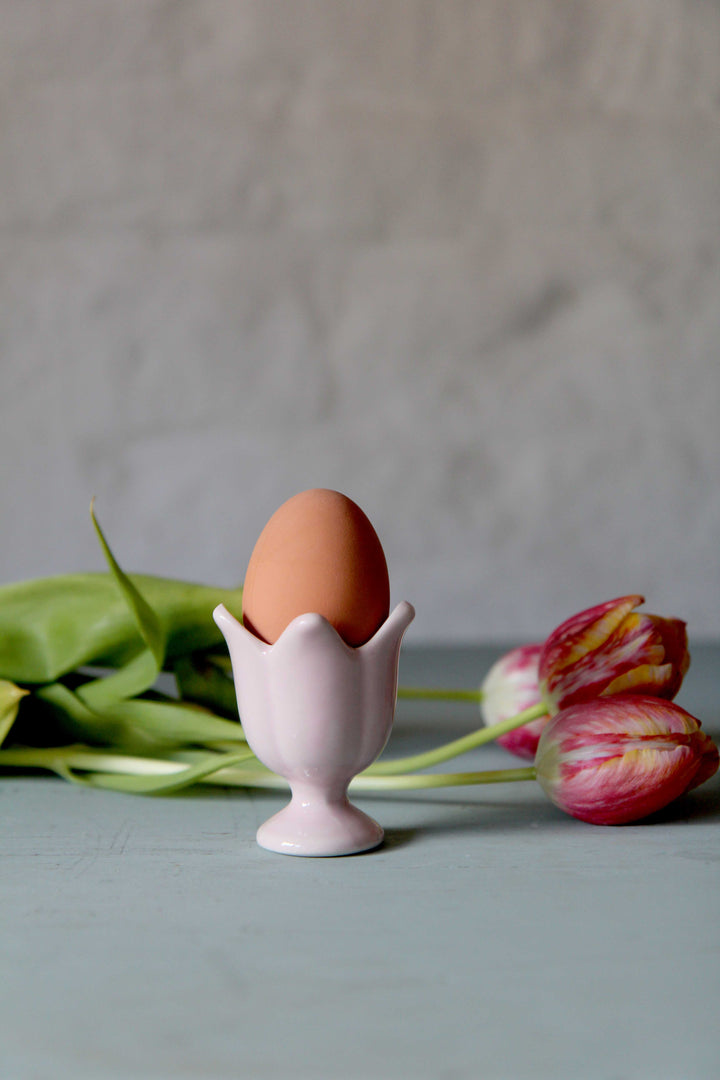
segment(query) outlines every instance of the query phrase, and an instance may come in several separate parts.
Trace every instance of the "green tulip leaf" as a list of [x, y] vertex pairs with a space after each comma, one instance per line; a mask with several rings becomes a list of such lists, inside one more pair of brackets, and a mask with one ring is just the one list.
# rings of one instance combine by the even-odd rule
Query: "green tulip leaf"
[[75, 690], [77, 695], [90, 709], [101, 710], [125, 699], [140, 695], [154, 685], [160, 672], [156, 657], [150, 649], [146, 648], [126, 664], [112, 674], [84, 683]]
[[78, 693], [60, 682], [36, 689], [34, 696], [52, 707], [57, 718], [57, 731], [60, 736], [97, 747], [111, 748], [127, 753], [153, 753], [164, 749], [195, 746], [206, 747], [236, 746], [245, 742], [242, 729], [238, 723], [218, 717], [199, 707], [180, 702], [143, 698], [121, 701], [97, 710], [88, 706]]
[[0, 767], [29, 768], [46, 769], [67, 780], [79, 785], [145, 795], [170, 794], [212, 777], [219, 782], [221, 778], [216, 776], [221, 770], [240, 764], [254, 757], [249, 749], [232, 753], [215, 753], [204, 755], [193, 764], [161, 758], [135, 757], [109, 752], [97, 752], [80, 745], [44, 748], [18, 748], [0, 751]]
[[102, 788], [126, 793], [146, 795], [168, 795], [189, 787], [230, 766], [236, 765], [253, 757], [252, 752], [248, 750], [234, 754], [213, 754], [194, 766], [186, 766], [171, 774], [157, 775], [135, 775], [101, 771], [84, 773], [65, 765], [65, 778], [88, 787]]
[[153, 656], [157, 665], [158, 673], [165, 659], [166, 639], [165, 631], [157, 615], [132, 580], [126, 575], [117, 562], [109, 546], [95, 515], [93, 499], [90, 509], [91, 519], [112, 574], [120, 588], [127, 603], [134, 616], [139, 632]]
[[143, 693], [155, 684], [164, 662], [166, 647], [166, 635], [158, 616], [135, 585], [118, 564], [109, 546], [95, 515], [93, 499], [90, 509], [91, 518], [110, 570], [135, 621], [139, 635], [145, 645], [139, 652], [113, 675], [96, 679], [83, 685], [77, 692], [82, 701], [91, 708], [97, 710], [126, 698], [130, 698]]
[[134, 699], [118, 703], [104, 712], [110, 719], [123, 722], [127, 727], [127, 731], [140, 738], [144, 737], [158, 745], [180, 747], [196, 745], [210, 747], [229, 744], [245, 744], [245, 739], [241, 726], [236, 722], [221, 718], [202, 708], [181, 702]]
[[122, 724], [96, 712], [78, 697], [73, 690], [61, 683], [55, 683], [35, 689], [33, 696], [51, 707], [58, 720], [57, 734], [68, 735], [96, 746], [108, 746], [122, 740]]
[[238, 714], [237, 701], [233, 679], [227, 676], [222, 668], [212, 657], [202, 654], [191, 654], [180, 658], [174, 662], [174, 671], [177, 688], [182, 699], [203, 705], [224, 716], [236, 718]]
[[[81, 667], [120, 668], [135, 657], [142, 644], [134, 617], [110, 573], [82, 573], [37, 579], [0, 586], [0, 678], [27, 685], [50, 683]], [[167, 636], [167, 663], [190, 652], [223, 646], [224, 641], [212, 618], [213, 608], [222, 602], [235, 614], [240, 612], [242, 590], [213, 587], [165, 578], [134, 574], [127, 575], [155, 612]]]
[[17, 715], [21, 699], [28, 694], [27, 690], [21, 688], [9, 681], [0, 679], [0, 746], [2, 746], [12, 727]]

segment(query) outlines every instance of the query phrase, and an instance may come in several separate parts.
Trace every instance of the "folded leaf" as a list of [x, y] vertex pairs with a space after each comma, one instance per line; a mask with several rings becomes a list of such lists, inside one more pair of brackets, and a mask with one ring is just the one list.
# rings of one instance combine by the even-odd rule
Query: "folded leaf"
[[117, 562], [110, 548], [94, 513], [94, 499], [90, 511], [93, 524], [112, 574], [118, 584], [127, 604], [134, 616], [140, 635], [155, 659], [159, 671], [164, 661], [166, 645], [166, 633], [154, 610], [148, 603], [131, 579], [126, 575]]
[[87, 682], [77, 688], [77, 695], [90, 709], [101, 710], [117, 702], [142, 694], [154, 685], [161, 670], [155, 657], [149, 648], [145, 648], [135, 657], [113, 674]]
[[225, 768], [236, 765], [254, 756], [252, 752], [248, 750], [234, 754], [212, 754], [196, 765], [183, 767], [170, 775], [125, 775], [114, 772], [93, 772], [83, 773], [66, 765], [65, 778], [79, 784], [90, 787], [97, 787], [126, 793], [150, 795], [169, 794], [179, 791], [203, 780]]
[[194, 784], [218, 773], [223, 769], [240, 764], [254, 757], [249, 749], [233, 753], [215, 753], [204, 755], [193, 764], [159, 758], [135, 757], [113, 753], [98, 753], [83, 746], [72, 745], [49, 748], [19, 748], [12, 750], [0, 750], [0, 767], [29, 768], [42, 768], [54, 772], [59, 776], [76, 784], [138, 794], [169, 794]]
[[233, 680], [224, 671], [221, 665], [213, 658], [204, 654], [192, 654], [178, 658], [174, 665], [174, 673], [179, 694], [183, 700], [195, 702], [231, 718], [236, 718], [238, 714], [237, 699]]
[[6, 680], [0, 680], [0, 746], [2, 745], [16, 719], [21, 699], [29, 692]]
[[68, 738], [96, 747], [112, 748], [125, 753], [151, 753], [170, 748], [194, 746], [211, 747], [245, 742], [242, 729], [238, 723], [220, 718], [199, 707], [179, 702], [140, 698], [124, 701], [96, 710], [88, 706], [77, 693], [60, 682], [36, 689], [35, 697], [51, 706], [56, 714], [58, 743]]
[[[116, 668], [124, 666], [137, 655], [142, 643], [134, 616], [112, 574], [108, 572], [63, 575], [0, 586], [0, 678], [27, 685], [55, 682], [65, 674], [85, 666]], [[226, 589], [147, 575], [126, 575], [156, 614], [165, 635], [167, 664], [189, 652], [222, 646], [223, 638], [212, 618], [212, 610], [222, 602], [234, 613], [240, 614], [242, 588]]]
[[163, 746], [182, 747], [196, 745], [210, 747], [229, 744], [245, 744], [243, 731], [239, 723], [219, 717], [200, 707], [180, 702], [134, 699], [122, 702], [106, 710], [106, 714], [110, 719], [123, 721], [127, 726], [127, 731], [138, 737], [144, 736], [151, 741]]

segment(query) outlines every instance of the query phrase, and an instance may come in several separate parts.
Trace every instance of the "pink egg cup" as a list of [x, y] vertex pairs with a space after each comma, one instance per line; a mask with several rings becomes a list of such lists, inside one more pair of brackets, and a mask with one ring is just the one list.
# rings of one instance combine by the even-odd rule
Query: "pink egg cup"
[[230, 650], [239, 711], [248, 744], [261, 762], [288, 781], [292, 797], [288, 805], [258, 828], [257, 842], [266, 849], [285, 854], [307, 856], [347, 855], [369, 850], [382, 842], [384, 834], [380, 825], [349, 802], [347, 791], [352, 778], [372, 763], [385, 746], [392, 727], [397, 690], [398, 661], [402, 636], [415, 615], [413, 606], [403, 600], [367, 643], [357, 648], [349, 647], [325, 618], [315, 613], [302, 614], [292, 621], [273, 645], [267, 644], [245, 629], [221, 603], [212, 614]]

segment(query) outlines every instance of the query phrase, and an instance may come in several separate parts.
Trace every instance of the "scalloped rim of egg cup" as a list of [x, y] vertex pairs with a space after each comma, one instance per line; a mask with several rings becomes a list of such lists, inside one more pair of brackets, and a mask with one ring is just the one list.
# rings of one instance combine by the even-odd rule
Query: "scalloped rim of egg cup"
[[351, 779], [377, 759], [389, 738], [394, 716], [401, 637], [416, 614], [411, 604], [402, 600], [369, 640], [355, 649], [347, 644], [325, 617], [315, 612], [296, 616], [272, 646], [250, 632], [221, 603], [212, 614], [230, 650], [239, 711], [248, 744], [261, 762], [288, 781], [291, 791], [291, 802], [258, 828], [257, 841], [263, 848], [284, 854], [308, 856], [333, 856], [360, 853], [380, 845], [384, 835], [382, 827], [350, 802], [346, 793]]

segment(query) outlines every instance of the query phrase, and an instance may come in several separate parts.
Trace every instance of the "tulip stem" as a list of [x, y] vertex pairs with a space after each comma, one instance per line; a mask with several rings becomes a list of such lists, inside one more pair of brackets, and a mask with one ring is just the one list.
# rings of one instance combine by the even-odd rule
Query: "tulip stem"
[[536, 775], [534, 766], [527, 767], [454, 773], [428, 773], [424, 774], [368, 776], [366, 772], [351, 782], [350, 789], [356, 791], [384, 791], [420, 789], [535, 780]]
[[[350, 790], [356, 793], [413, 790], [535, 780], [536, 774], [533, 766], [515, 768], [456, 773], [429, 773], [425, 774], [372, 776], [364, 773], [353, 779], [350, 784]], [[266, 770], [248, 769], [241, 766], [223, 768], [205, 778], [204, 783], [232, 786], [242, 786], [286, 790], [289, 784], [280, 777]]]
[[426, 687], [417, 687], [399, 686], [397, 694], [398, 698], [452, 701], [468, 701], [478, 703], [483, 699], [483, 692], [479, 689], [470, 690]]
[[362, 776], [371, 776], [392, 775], [411, 772], [430, 767], [453, 758], [494, 740], [500, 736], [546, 714], [547, 710], [545, 703], [537, 703], [519, 713], [496, 724], [481, 728], [464, 736], [426, 752], [392, 760], [376, 763], [365, 770]]
[[[126, 789], [148, 794], [168, 785], [165, 780], [177, 776], [179, 788], [184, 786], [184, 774], [194, 772], [197, 780], [208, 784], [287, 790], [288, 782], [256, 761], [246, 763], [237, 759], [253, 757], [250, 753], [208, 755], [195, 751], [188, 753], [179, 752], [172, 758], [149, 758], [71, 745], [52, 748], [21, 747], [0, 751], [0, 766], [47, 768], [70, 780], [75, 775], [134, 778], [137, 782], [131, 789], [125, 781]], [[351, 789], [358, 792], [382, 792], [532, 780], [536, 779], [535, 767], [516, 768], [468, 772], [370, 776], [363, 774], [351, 780]], [[112, 782], [106, 782], [102, 786], [113, 786]]]
[[[452, 773], [433, 773], [405, 775], [370, 775], [366, 772], [354, 778], [349, 785], [352, 792], [384, 792], [523, 781], [536, 780], [535, 766], [523, 766], [514, 768]], [[254, 787], [278, 790], [287, 790], [289, 782], [258, 763], [248, 766], [242, 764], [223, 767], [203, 779], [205, 783], [221, 785]]]

